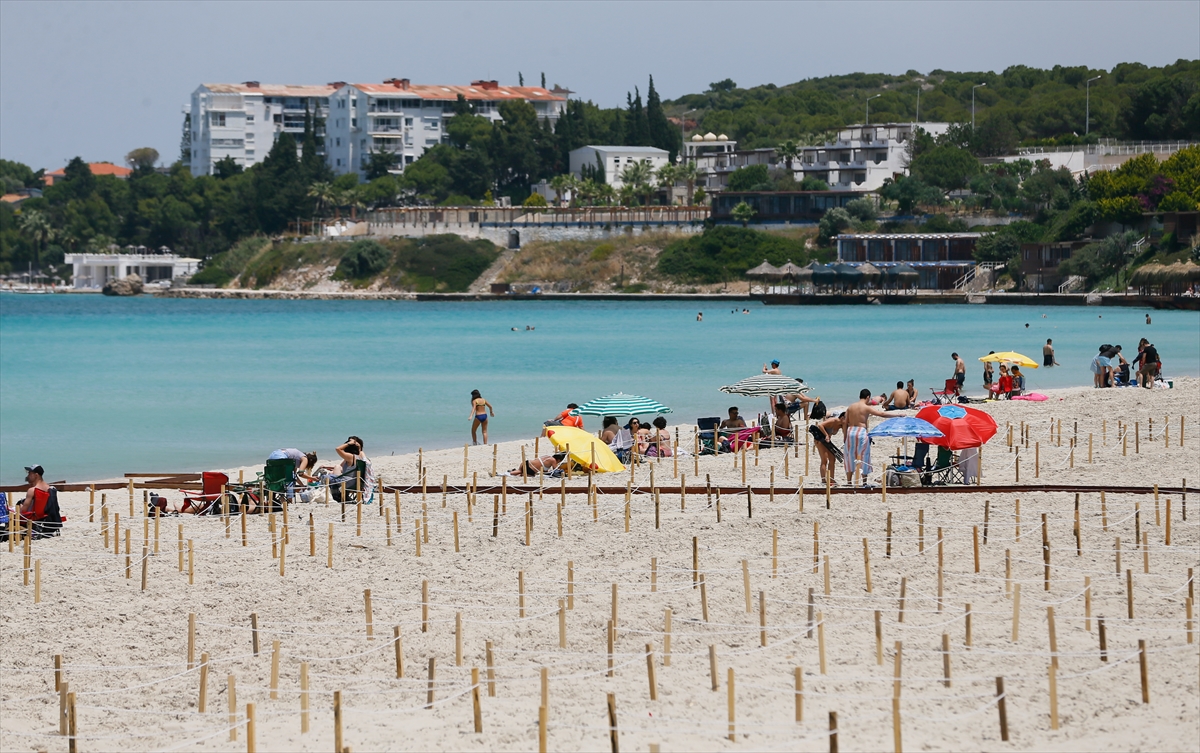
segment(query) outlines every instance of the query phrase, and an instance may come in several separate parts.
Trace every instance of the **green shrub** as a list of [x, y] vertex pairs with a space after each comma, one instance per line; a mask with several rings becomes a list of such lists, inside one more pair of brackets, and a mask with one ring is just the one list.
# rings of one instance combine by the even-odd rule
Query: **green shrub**
[[373, 277], [386, 269], [391, 257], [390, 251], [376, 241], [370, 240], [360, 240], [352, 243], [343, 255], [333, 276], [336, 280], [363, 280]]
[[794, 239], [746, 228], [722, 225], [706, 229], [703, 233], [670, 243], [660, 255], [657, 264], [660, 273], [680, 281], [703, 283], [714, 283], [740, 278], [746, 270], [761, 263], [765, 259], [777, 267], [790, 260], [801, 265], [810, 261], [802, 239]]
[[227, 272], [219, 265], [210, 262], [200, 271], [192, 275], [189, 279], [189, 284], [196, 285], [214, 285], [217, 287], [222, 287], [232, 279], [232, 275]]
[[419, 292], [463, 292], [501, 255], [499, 249], [487, 240], [468, 241], [456, 235], [446, 234], [414, 239], [405, 242], [396, 255], [389, 276], [396, 287], [409, 287]]
[[610, 243], [601, 243], [591, 253], [589, 257], [591, 261], [601, 262], [607, 260], [615, 250], [615, 246]]

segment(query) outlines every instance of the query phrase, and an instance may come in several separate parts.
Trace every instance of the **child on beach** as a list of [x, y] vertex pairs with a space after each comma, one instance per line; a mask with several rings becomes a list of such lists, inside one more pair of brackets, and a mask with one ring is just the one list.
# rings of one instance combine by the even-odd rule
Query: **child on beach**
[[476, 389], [471, 392], [471, 412], [472, 424], [471, 429], [472, 443], [478, 445], [477, 430], [482, 426], [483, 444], [488, 445], [488, 431], [487, 422], [490, 414], [494, 418], [494, 409], [486, 399], [482, 398], [480, 391]]

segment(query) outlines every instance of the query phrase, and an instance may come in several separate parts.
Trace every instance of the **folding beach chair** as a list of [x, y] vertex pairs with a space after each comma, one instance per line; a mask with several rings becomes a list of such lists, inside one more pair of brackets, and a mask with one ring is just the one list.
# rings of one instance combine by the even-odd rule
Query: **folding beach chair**
[[939, 446], [935, 465], [931, 474], [931, 480], [934, 485], [965, 484], [965, 477], [954, 453], [947, 448]]
[[960, 393], [957, 379], [951, 378], [945, 380], [945, 385], [942, 391], [935, 390], [931, 387], [931, 392], [934, 404], [947, 404], [955, 402]]
[[630, 463], [632, 450], [634, 445], [634, 439], [632, 433], [629, 429], [621, 428], [617, 431], [610, 447], [620, 462], [625, 463]]
[[268, 459], [259, 480], [263, 491], [263, 501], [267, 507], [260, 512], [278, 512], [282, 510], [282, 498], [293, 495], [296, 478], [294, 462], [290, 458]]
[[717, 454], [718, 450], [718, 427], [721, 420], [717, 417], [697, 418], [698, 435], [700, 442], [699, 455]]
[[[231, 486], [228, 475], [218, 472], [203, 472], [201, 475], [202, 489], [200, 494], [184, 491], [184, 504], [179, 512], [199, 514], [220, 514], [224, 512], [225, 502], [221, 498], [222, 487], [225, 488], [229, 514], [235, 514], [241, 511], [237, 492], [242, 490], [235, 484]], [[151, 505], [155, 505], [155, 499], [164, 499], [152, 497]]]

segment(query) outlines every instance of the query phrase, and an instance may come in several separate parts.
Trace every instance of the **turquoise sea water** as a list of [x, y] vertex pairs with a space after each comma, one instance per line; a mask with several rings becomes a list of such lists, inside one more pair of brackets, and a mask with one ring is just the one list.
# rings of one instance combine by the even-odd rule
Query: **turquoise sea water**
[[785, 373], [805, 379], [829, 405], [846, 404], [865, 386], [878, 393], [912, 377], [924, 395], [952, 373], [951, 351], [958, 350], [969, 364], [968, 392], [981, 393], [982, 366], [975, 359], [991, 350], [1016, 350], [1039, 360], [1045, 338], [1054, 338], [1061, 367], [1028, 372], [1030, 389], [1090, 384], [1088, 365], [1099, 343], [1120, 343], [1131, 356], [1141, 335], [1157, 344], [1168, 376], [1200, 375], [1200, 313], [1155, 310], [1147, 327], [1144, 309], [981, 306], [879, 306], [771, 307], [705, 302], [520, 302], [442, 303], [343, 301], [225, 301], [0, 294], [0, 482], [17, 483], [26, 464], [42, 463], [51, 479], [85, 480], [134, 471], [185, 471], [257, 462], [277, 447], [313, 448], [325, 459], [348, 433], [364, 437], [370, 455], [454, 446], [469, 440], [469, 392], [478, 387], [496, 408], [492, 439], [530, 438], [567, 404], [618, 391], [649, 396], [674, 407], [673, 422], [718, 415], [736, 403], [746, 415], [766, 409], [766, 400], [724, 396], [717, 388], [758, 372], [764, 362], [778, 357]]

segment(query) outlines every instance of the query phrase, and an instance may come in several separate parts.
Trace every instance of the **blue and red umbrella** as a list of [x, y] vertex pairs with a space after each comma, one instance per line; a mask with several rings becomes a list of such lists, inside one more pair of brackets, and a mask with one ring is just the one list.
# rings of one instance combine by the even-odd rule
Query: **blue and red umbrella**
[[929, 422], [944, 435], [940, 437], [922, 437], [921, 441], [955, 450], [981, 446], [997, 433], [997, 424], [990, 415], [980, 410], [958, 405], [946, 405], [936, 406], [930, 405], [917, 412], [916, 418]]

